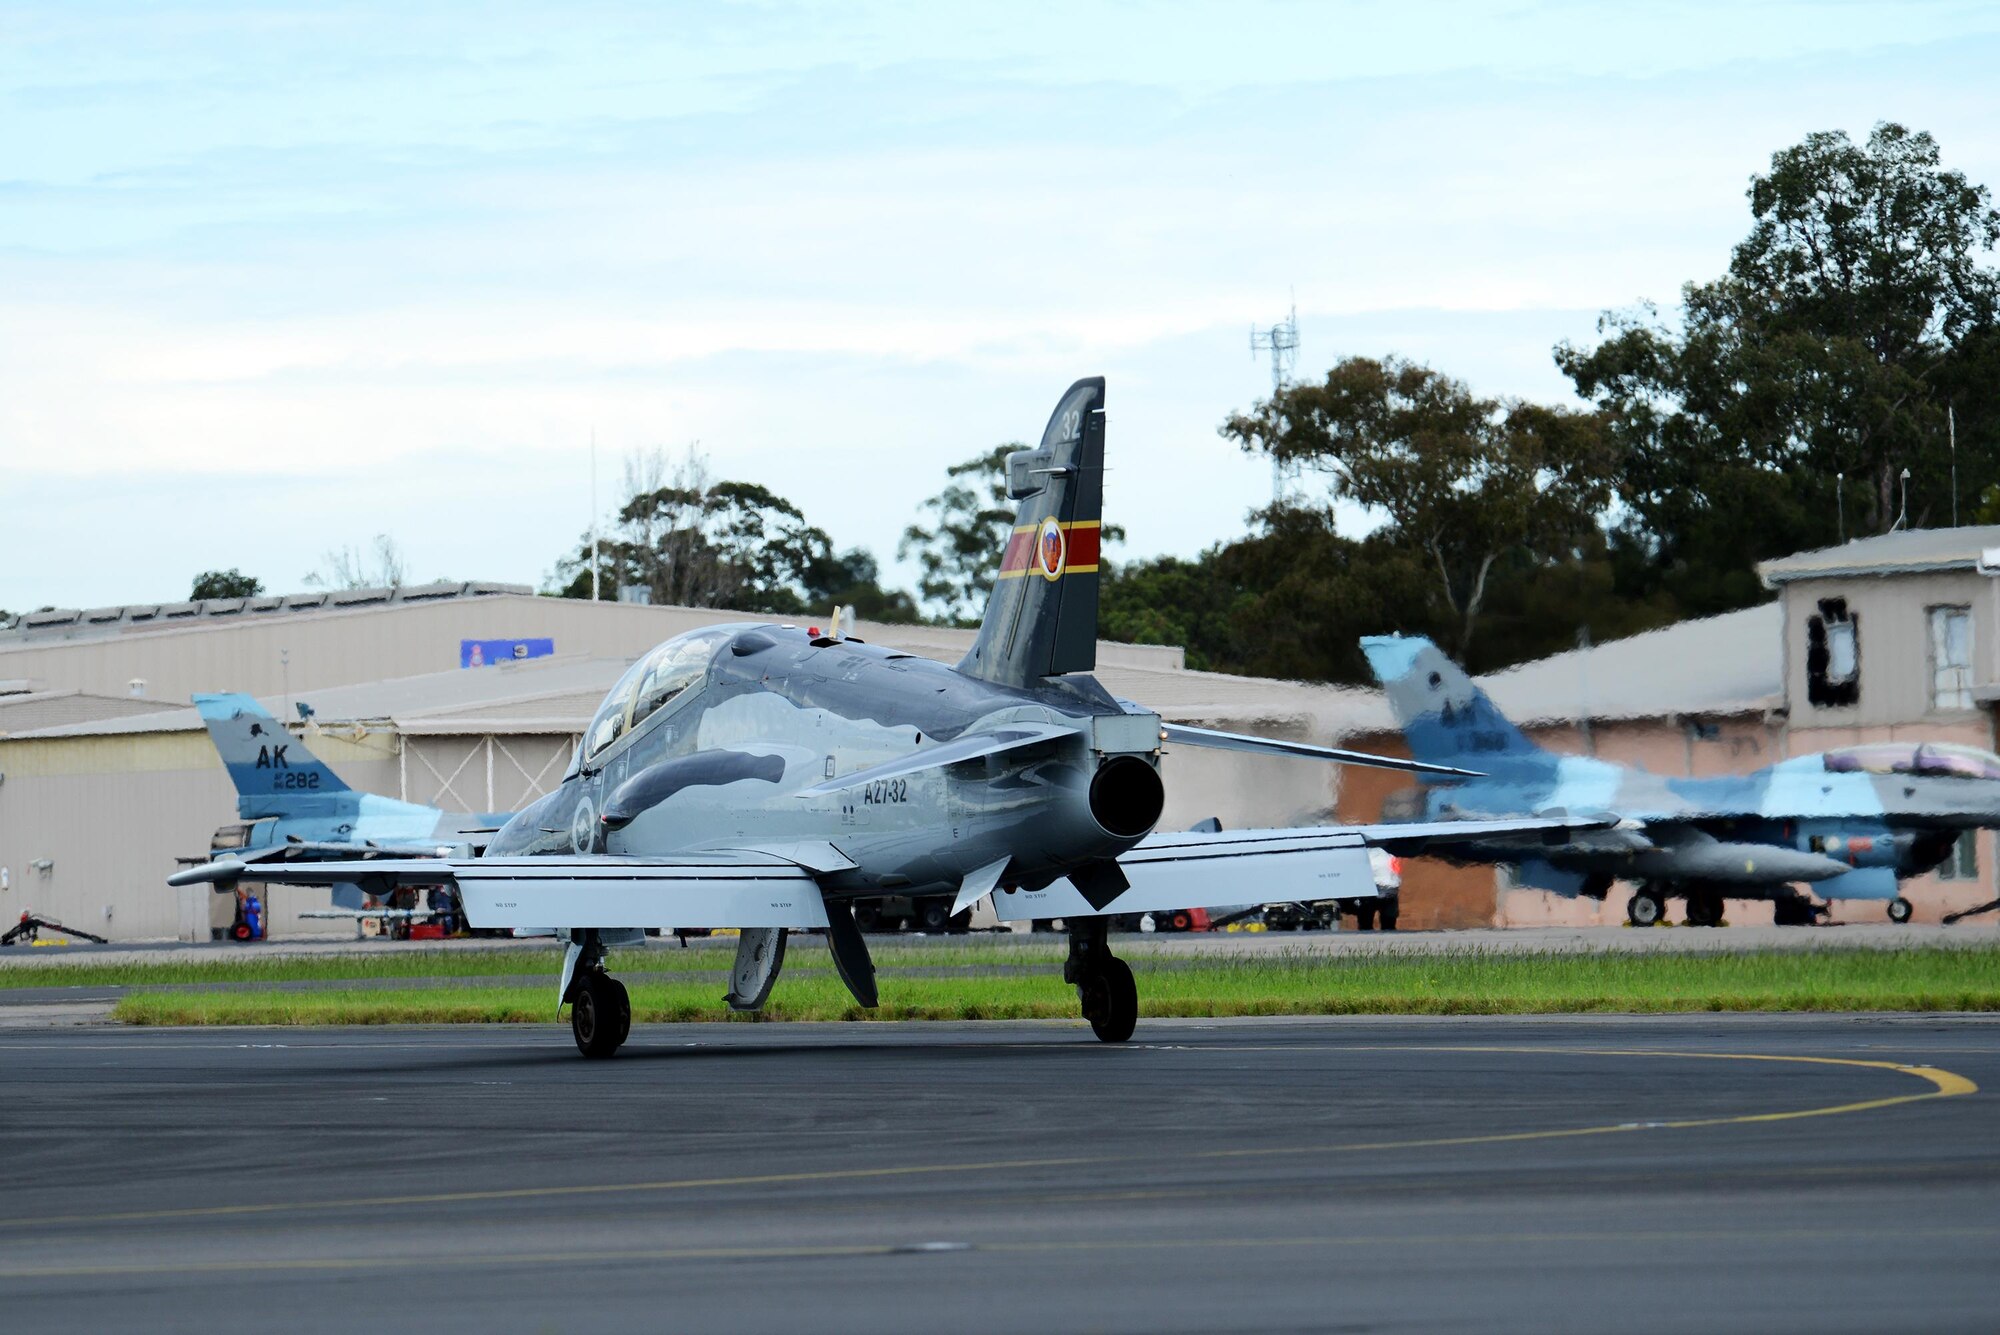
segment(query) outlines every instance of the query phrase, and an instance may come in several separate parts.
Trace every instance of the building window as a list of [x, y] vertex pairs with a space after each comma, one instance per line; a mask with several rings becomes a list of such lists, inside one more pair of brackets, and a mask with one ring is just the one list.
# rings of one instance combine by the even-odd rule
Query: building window
[[1815, 707], [1830, 708], [1856, 705], [1859, 697], [1859, 663], [1858, 618], [1849, 612], [1844, 598], [1829, 598], [1818, 602], [1818, 615], [1808, 618], [1806, 663], [1808, 700]]
[[1929, 625], [1930, 659], [1932, 674], [1932, 708], [1939, 711], [1972, 709], [1972, 625], [1969, 607], [1941, 607], [1928, 609]]
[[1968, 830], [1961, 834], [1953, 846], [1951, 854], [1937, 869], [1937, 874], [1941, 880], [1954, 881], [1973, 881], [1979, 878], [1977, 851], [1978, 831]]

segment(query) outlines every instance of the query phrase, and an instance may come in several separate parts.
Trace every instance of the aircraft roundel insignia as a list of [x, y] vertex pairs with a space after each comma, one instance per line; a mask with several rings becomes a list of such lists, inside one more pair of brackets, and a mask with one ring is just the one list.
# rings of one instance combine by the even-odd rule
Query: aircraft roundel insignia
[[1043, 521], [1038, 534], [1036, 552], [1036, 566], [1044, 578], [1053, 581], [1059, 579], [1063, 573], [1066, 559], [1066, 539], [1057, 520], [1051, 516]]
[[596, 815], [593, 804], [589, 797], [585, 795], [575, 811], [570, 832], [572, 849], [576, 854], [588, 854], [594, 852], [595, 832], [594, 824]]

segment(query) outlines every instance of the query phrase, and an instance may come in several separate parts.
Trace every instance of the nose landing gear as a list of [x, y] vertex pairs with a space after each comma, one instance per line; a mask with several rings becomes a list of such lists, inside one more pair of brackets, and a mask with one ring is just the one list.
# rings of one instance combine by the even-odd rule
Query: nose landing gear
[[1108, 950], [1108, 921], [1100, 916], [1073, 922], [1070, 929], [1070, 953], [1064, 969], [1064, 979], [1076, 987], [1083, 1017], [1090, 1023], [1097, 1038], [1107, 1043], [1128, 1041], [1136, 1026], [1138, 1007], [1136, 984], [1129, 966]]
[[593, 1060], [612, 1056], [629, 1036], [631, 1021], [629, 994], [622, 983], [608, 975], [604, 967], [605, 949], [596, 932], [592, 931], [569, 947], [574, 954], [569, 981], [562, 997], [570, 1004], [573, 1037], [582, 1055]]

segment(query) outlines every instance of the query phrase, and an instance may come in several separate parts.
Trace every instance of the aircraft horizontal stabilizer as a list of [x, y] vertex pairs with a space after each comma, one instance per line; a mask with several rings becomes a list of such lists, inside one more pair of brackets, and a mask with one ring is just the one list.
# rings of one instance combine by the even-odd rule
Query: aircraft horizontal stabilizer
[[1168, 723], [1162, 726], [1167, 743], [1258, 754], [1322, 760], [1336, 763], [1445, 777], [1472, 778], [1483, 776], [1480, 771], [1343, 749]]
[[824, 797], [869, 783], [917, 773], [957, 763], [1082, 735], [1078, 729], [1049, 724], [1029, 722], [1005, 725], [988, 731], [964, 735], [951, 741], [925, 748], [904, 757], [817, 783], [795, 793], [798, 798]]

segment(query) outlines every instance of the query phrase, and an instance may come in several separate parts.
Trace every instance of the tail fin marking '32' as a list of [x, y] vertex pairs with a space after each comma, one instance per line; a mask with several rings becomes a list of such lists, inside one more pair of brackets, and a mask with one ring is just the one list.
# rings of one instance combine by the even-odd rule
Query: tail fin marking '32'
[[1104, 379], [1098, 377], [1078, 381], [1063, 395], [1037, 447], [1007, 457], [1008, 495], [1021, 503], [976, 640], [958, 667], [959, 672], [1001, 685], [1023, 686], [1035, 678], [1090, 671], [1095, 668], [1104, 446]]

